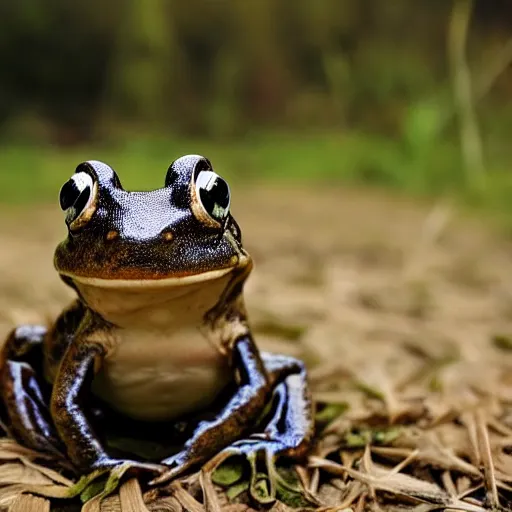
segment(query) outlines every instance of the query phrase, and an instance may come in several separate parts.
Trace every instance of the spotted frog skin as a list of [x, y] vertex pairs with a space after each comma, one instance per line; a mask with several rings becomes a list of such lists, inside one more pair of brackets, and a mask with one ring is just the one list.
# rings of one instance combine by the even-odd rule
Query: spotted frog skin
[[[207, 462], [217, 454], [301, 458], [308, 452], [313, 434], [312, 410], [304, 364], [296, 359], [259, 351], [251, 334], [244, 304], [243, 285], [252, 268], [252, 260], [242, 245], [240, 229], [230, 213], [230, 186], [214, 172], [208, 159], [197, 155], [187, 155], [171, 163], [162, 189], [145, 192], [125, 192], [114, 169], [99, 161], [82, 162], [60, 192], [60, 204], [65, 214], [68, 236], [56, 249], [54, 263], [62, 280], [77, 292], [77, 299], [49, 326], [23, 325], [10, 332], [0, 356], [0, 393], [3, 419], [9, 434], [24, 446], [65, 457], [79, 475], [126, 464], [138, 474], [148, 475], [159, 483]], [[159, 460], [113, 455], [104, 441], [101, 418], [123, 418], [142, 428], [152, 425], [171, 440], [184, 420], [207, 410], [217, 403], [216, 415], [194, 422], [189, 436], [175, 453]]]

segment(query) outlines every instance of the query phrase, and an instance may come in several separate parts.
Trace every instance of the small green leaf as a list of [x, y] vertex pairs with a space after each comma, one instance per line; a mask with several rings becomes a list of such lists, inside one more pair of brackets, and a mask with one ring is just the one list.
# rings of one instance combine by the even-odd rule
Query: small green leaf
[[512, 336], [503, 334], [495, 334], [492, 339], [494, 346], [501, 350], [508, 351], [512, 351]]
[[88, 501], [104, 491], [107, 480], [108, 479], [104, 478], [103, 479], [96, 481], [91, 482], [82, 492], [80, 495], [80, 499], [84, 504]]
[[373, 433], [373, 442], [376, 444], [387, 445], [391, 443], [399, 437], [401, 433], [401, 429], [398, 427], [392, 427], [387, 429], [375, 431]]
[[277, 498], [286, 505], [293, 508], [304, 508], [311, 507], [311, 503], [306, 499], [302, 493], [290, 491], [288, 488], [282, 488], [278, 483], [276, 491]]
[[435, 375], [434, 375], [428, 384], [429, 390], [433, 392], [441, 392], [443, 389], [443, 383], [439, 376]]
[[76, 497], [86, 490], [86, 488], [90, 486], [92, 482], [101, 476], [106, 474], [108, 470], [104, 469], [100, 470], [96, 470], [88, 474], [81, 477], [76, 484], [69, 488], [66, 495], [70, 498]]
[[345, 445], [350, 448], [362, 448], [369, 444], [387, 445], [394, 441], [401, 433], [401, 429], [397, 427], [390, 427], [392, 428], [375, 430], [367, 428], [349, 432], [345, 435]]
[[345, 436], [345, 446], [352, 448], [362, 448], [371, 442], [372, 438], [371, 431], [367, 430], [363, 430], [356, 432], [347, 432]]
[[356, 383], [356, 385], [359, 389], [365, 393], [371, 398], [375, 398], [381, 400], [385, 399], [383, 394], [379, 389], [372, 387], [369, 385], [363, 382], [360, 381]]
[[301, 490], [301, 485], [300, 480], [297, 473], [293, 467], [278, 465], [280, 466], [276, 466], [277, 473], [280, 479], [282, 479], [283, 485], [289, 486], [289, 487], [297, 490]]
[[317, 412], [315, 416], [315, 420], [320, 423], [329, 423], [343, 414], [349, 407], [348, 403], [344, 402], [340, 403], [331, 403], [325, 406], [321, 411]]
[[224, 487], [228, 487], [240, 481], [243, 475], [244, 470], [243, 465], [239, 462], [232, 462], [230, 459], [217, 468], [212, 475], [212, 481], [217, 484]]
[[267, 475], [261, 474], [257, 474], [255, 482], [253, 486], [253, 494], [256, 499], [264, 503], [268, 501], [270, 497], [270, 488]]
[[226, 490], [226, 494], [229, 499], [231, 501], [235, 499], [241, 494], [249, 489], [249, 483], [246, 479], [230, 487]]
[[126, 471], [130, 468], [130, 464], [126, 463], [111, 469], [107, 479], [103, 478], [97, 482], [93, 482], [84, 489], [80, 496], [83, 503], [85, 503], [96, 496], [101, 495], [105, 497], [115, 491], [119, 485], [122, 477]]
[[279, 500], [285, 504], [293, 508], [306, 508], [311, 506], [311, 504], [305, 497], [301, 483], [296, 472], [292, 468], [278, 467], [277, 472], [279, 477], [275, 479], [276, 491], [276, 495]]
[[110, 475], [105, 486], [104, 494], [110, 494], [118, 487], [122, 477], [126, 471], [130, 469], [130, 465], [131, 464], [128, 463], [118, 466], [111, 470]]

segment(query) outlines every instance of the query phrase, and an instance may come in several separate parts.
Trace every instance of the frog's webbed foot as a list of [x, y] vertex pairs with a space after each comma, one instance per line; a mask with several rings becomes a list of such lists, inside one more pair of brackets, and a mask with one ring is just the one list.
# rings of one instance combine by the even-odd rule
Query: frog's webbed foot
[[51, 454], [64, 459], [64, 450], [52, 421], [49, 409], [50, 386], [43, 381], [41, 364], [43, 360], [42, 349], [42, 343], [47, 330], [43, 326], [27, 326], [19, 327], [11, 332], [2, 348], [0, 358], [0, 396], [2, 403], [2, 418], [9, 435], [22, 444], [37, 451]]
[[91, 466], [91, 475], [99, 475], [107, 473], [118, 475], [137, 477], [146, 480], [153, 478], [161, 474], [168, 469], [167, 467], [159, 464], [125, 459], [120, 459], [108, 457], [101, 458]]
[[261, 421], [262, 431], [257, 430], [246, 438], [236, 441], [226, 448], [226, 452], [235, 450], [237, 454], [249, 457], [259, 457], [267, 461], [282, 457], [294, 460], [299, 460], [305, 457], [310, 446], [314, 430], [313, 409], [307, 383], [306, 369], [302, 361], [286, 356], [270, 354], [263, 352], [262, 359], [271, 378], [283, 367], [295, 367], [296, 371], [288, 376], [274, 388], [270, 409]]
[[[303, 491], [286, 480], [279, 474], [275, 463], [280, 454], [285, 453], [290, 447], [278, 440], [266, 439], [265, 434], [255, 435], [233, 443], [207, 462], [201, 469], [202, 475], [210, 479], [215, 471], [228, 459], [236, 456], [246, 460], [249, 464], [250, 469], [249, 486], [249, 493], [254, 500], [263, 505], [275, 502], [278, 487], [287, 489], [294, 493], [299, 494]], [[150, 485], [168, 481], [180, 476], [194, 465], [194, 461], [187, 460], [187, 453], [183, 451], [165, 460], [168, 470], [159, 477], [150, 482]], [[262, 492], [261, 483], [262, 474], [266, 483], [266, 492]]]
[[207, 476], [214, 472], [227, 458], [238, 457], [247, 461], [250, 469], [248, 490], [251, 498], [260, 504], [267, 505], [275, 501], [278, 490], [304, 497], [303, 489], [283, 478], [276, 467], [276, 463], [279, 458], [299, 459], [306, 455], [312, 433], [311, 415], [303, 381], [300, 374], [290, 376], [275, 388], [270, 418], [263, 432], [253, 434], [232, 444], [203, 466], [202, 473]]
[[[305, 456], [310, 445], [313, 432], [311, 408], [309, 397], [306, 390], [305, 371], [291, 375], [275, 388], [270, 418], [263, 432], [253, 434], [244, 439], [235, 442], [220, 453], [216, 464], [215, 458], [203, 467], [203, 471], [212, 471], [229, 456], [240, 456], [248, 461], [251, 468], [249, 490], [251, 497], [260, 503], [271, 503], [275, 500], [277, 487], [286, 488], [295, 493], [301, 492], [281, 477], [275, 466], [276, 461], [280, 458], [299, 460]], [[258, 465], [268, 479], [268, 492], [263, 496], [259, 488]], [[267, 354], [263, 354], [264, 361], [269, 357], [274, 357]], [[266, 467], [261, 469], [261, 463]]]
[[150, 482], [150, 485], [158, 484], [169, 481], [177, 477], [186, 472], [198, 462], [192, 458], [191, 458], [187, 450], [183, 450], [167, 458], [162, 461], [166, 470], [166, 471]]

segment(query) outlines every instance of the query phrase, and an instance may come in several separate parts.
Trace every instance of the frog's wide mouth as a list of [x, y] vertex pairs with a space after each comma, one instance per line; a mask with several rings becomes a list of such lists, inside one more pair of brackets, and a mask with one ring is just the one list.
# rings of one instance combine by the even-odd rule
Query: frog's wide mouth
[[110, 288], [114, 289], [127, 288], [135, 289], [146, 288], [155, 288], [178, 287], [214, 280], [222, 277], [233, 271], [235, 267], [230, 267], [181, 276], [177, 276], [156, 278], [144, 278], [138, 279], [134, 277], [129, 279], [90, 277], [78, 275], [70, 272], [60, 271], [59, 273], [63, 276], [70, 278], [74, 281], [81, 284], [102, 288]]

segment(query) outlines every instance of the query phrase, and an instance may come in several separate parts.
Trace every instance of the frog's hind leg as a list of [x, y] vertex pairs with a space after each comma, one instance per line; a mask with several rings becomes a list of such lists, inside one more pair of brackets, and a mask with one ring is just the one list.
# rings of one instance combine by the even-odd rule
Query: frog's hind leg
[[1, 404], [0, 415], [8, 434], [23, 445], [36, 450], [49, 453], [60, 454], [60, 443], [51, 419], [49, 408], [50, 385], [43, 380], [43, 357], [42, 346], [47, 330], [44, 326], [26, 325], [14, 329], [9, 335], [0, 352], [0, 392]]

